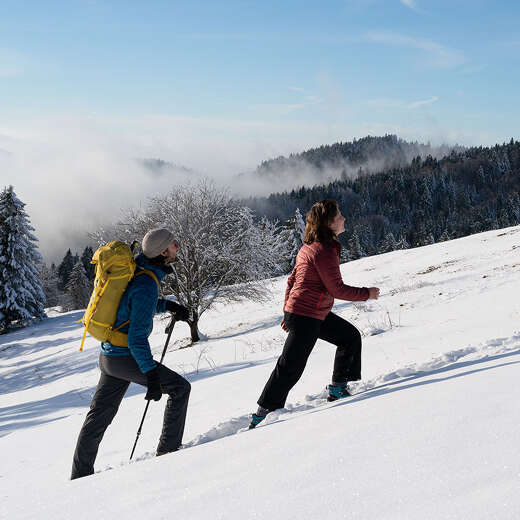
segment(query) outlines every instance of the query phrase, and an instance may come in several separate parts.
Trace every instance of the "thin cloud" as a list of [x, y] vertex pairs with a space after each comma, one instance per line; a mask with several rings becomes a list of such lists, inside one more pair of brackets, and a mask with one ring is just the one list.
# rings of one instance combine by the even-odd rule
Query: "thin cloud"
[[370, 32], [364, 35], [365, 41], [389, 45], [406, 47], [423, 51], [430, 55], [433, 64], [439, 67], [446, 68], [453, 68], [462, 65], [467, 61], [463, 52], [456, 49], [453, 49], [429, 39], [417, 38], [390, 32]]
[[413, 102], [408, 105], [408, 108], [413, 109], [421, 107], [426, 105], [430, 105], [438, 101], [440, 99], [436, 96], [434, 96], [430, 98], [425, 100], [421, 100]]
[[464, 68], [460, 71], [464, 74], [472, 74], [481, 72], [487, 68], [486, 64], [478, 64]]
[[246, 33], [192, 33], [186, 36], [192, 40], [201, 41], [230, 41], [235, 42], [252, 41], [256, 39], [254, 35]]
[[420, 107], [432, 104], [438, 101], [440, 99], [436, 96], [432, 96], [432, 97], [424, 100], [420, 100], [411, 102], [404, 101], [399, 99], [385, 98], [379, 98], [368, 100], [367, 103], [369, 105], [378, 108], [403, 109], [401, 110], [410, 109], [416, 109]]
[[417, 8], [415, 0], [400, 0], [401, 4], [413, 10], [417, 10], [415, 9]]
[[376, 99], [371, 99], [367, 101], [368, 105], [378, 108], [404, 108], [407, 104], [401, 100], [397, 99], [385, 98], [374, 98]]
[[254, 109], [255, 108], [259, 108], [265, 110], [271, 111], [279, 114], [280, 115], [286, 115], [296, 111], [301, 110], [305, 108], [305, 103], [288, 103], [286, 104], [263, 104], [255, 105]]
[[[276, 103], [256, 104], [249, 107], [252, 110], [260, 110], [265, 113], [267, 111], [277, 115], [285, 115], [308, 108], [308, 107], [322, 103], [324, 100], [317, 96], [308, 94], [302, 97], [299, 100], [292, 103]], [[305, 89], [297, 87], [289, 87], [289, 89], [300, 94], [304, 94]]]

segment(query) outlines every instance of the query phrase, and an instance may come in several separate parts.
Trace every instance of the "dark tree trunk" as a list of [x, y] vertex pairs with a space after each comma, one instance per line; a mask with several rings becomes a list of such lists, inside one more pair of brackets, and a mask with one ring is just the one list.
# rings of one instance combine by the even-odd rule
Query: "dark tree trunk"
[[198, 317], [188, 322], [188, 323], [190, 327], [191, 339], [193, 343], [197, 342], [200, 340], [198, 328], [198, 321], [199, 321]]

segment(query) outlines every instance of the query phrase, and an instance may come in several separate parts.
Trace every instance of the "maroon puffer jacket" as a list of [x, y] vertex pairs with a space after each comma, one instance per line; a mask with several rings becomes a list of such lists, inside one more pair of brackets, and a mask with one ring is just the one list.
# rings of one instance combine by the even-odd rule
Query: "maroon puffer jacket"
[[339, 267], [339, 259], [341, 246], [336, 242], [325, 244], [315, 242], [309, 245], [305, 243], [298, 253], [295, 266], [287, 282], [284, 305], [284, 311], [323, 320], [333, 307], [334, 298], [352, 301], [366, 301], [369, 296], [368, 288], [360, 288], [348, 286], [343, 283]]

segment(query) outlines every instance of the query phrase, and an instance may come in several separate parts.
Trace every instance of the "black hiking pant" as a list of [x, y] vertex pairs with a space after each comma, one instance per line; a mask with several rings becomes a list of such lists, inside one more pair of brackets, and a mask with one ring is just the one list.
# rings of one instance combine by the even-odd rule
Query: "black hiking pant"
[[361, 336], [357, 328], [345, 320], [331, 312], [326, 317], [323, 321], [317, 319], [285, 312], [284, 317], [284, 322], [289, 331], [282, 353], [258, 401], [260, 406], [271, 411], [284, 407], [289, 392], [298, 381], [303, 373], [309, 356], [318, 338], [324, 340], [337, 346], [332, 377], [332, 381], [339, 382], [360, 380], [361, 376]]
[[[117, 411], [130, 382], [147, 385], [146, 376], [141, 372], [135, 359], [131, 356], [112, 357], [100, 354], [99, 365], [101, 372], [99, 381], [87, 415], [79, 435], [73, 461], [71, 479], [83, 477], [94, 473], [94, 464], [100, 443], [107, 428], [111, 423]], [[161, 389], [164, 394], [169, 395], [165, 410], [162, 432], [156, 452], [165, 453], [177, 450], [181, 445], [184, 428], [191, 385], [188, 381], [162, 364], [156, 363], [159, 371]]]

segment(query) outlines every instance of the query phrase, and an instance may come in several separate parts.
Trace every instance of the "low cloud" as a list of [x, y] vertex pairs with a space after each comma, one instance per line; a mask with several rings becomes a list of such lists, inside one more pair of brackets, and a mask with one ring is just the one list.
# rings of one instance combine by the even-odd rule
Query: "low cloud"
[[[386, 146], [381, 142], [377, 147], [373, 143], [363, 145], [358, 143], [358, 153], [364, 154], [371, 148], [370, 155], [361, 161], [359, 155], [355, 154], [351, 159], [346, 158], [338, 158], [325, 161], [319, 160], [315, 155], [314, 160], [308, 160], [304, 157], [298, 156], [281, 157], [263, 164], [255, 171], [238, 175], [233, 184], [235, 193], [246, 198], [253, 188], [256, 195], [268, 195], [274, 191], [280, 192], [293, 190], [303, 186], [311, 186], [325, 184], [338, 180], [355, 179], [360, 173], [367, 174], [377, 173], [404, 166], [410, 163], [417, 156], [425, 157], [429, 155], [439, 159], [449, 154], [453, 147], [448, 145], [432, 146], [413, 143], [407, 143], [396, 141], [391, 147], [387, 141]], [[360, 152], [365, 145], [365, 152]]]
[[[34, 119], [0, 124], [0, 189], [11, 184], [23, 202], [40, 241], [40, 249], [46, 261], [60, 261], [68, 248], [78, 252], [89, 243], [85, 234], [120, 218], [122, 208], [145, 206], [149, 197], [169, 190], [172, 186], [202, 177], [209, 177], [244, 197], [268, 193], [292, 187], [296, 184], [313, 184], [317, 181], [312, 168], [303, 168], [298, 178], [241, 181], [236, 175], [240, 172], [252, 172], [263, 161], [273, 157], [285, 156], [325, 144], [371, 135], [394, 133], [405, 139], [466, 144], [490, 144], [497, 141], [491, 136], [475, 136], [441, 133], [439, 129], [427, 130], [380, 123], [369, 120], [351, 127], [342, 122], [316, 122], [305, 124], [285, 120], [272, 123], [261, 120], [195, 118], [155, 115], [118, 119], [85, 114]], [[338, 173], [332, 167], [326, 176], [333, 177]]]

